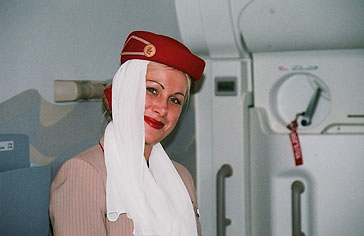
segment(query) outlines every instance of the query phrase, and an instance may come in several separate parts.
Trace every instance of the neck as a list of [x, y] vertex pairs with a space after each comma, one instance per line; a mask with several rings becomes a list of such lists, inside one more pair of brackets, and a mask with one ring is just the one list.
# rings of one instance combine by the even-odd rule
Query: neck
[[153, 146], [154, 145], [146, 144], [145, 143], [144, 154], [145, 158], [148, 164], [149, 159]]

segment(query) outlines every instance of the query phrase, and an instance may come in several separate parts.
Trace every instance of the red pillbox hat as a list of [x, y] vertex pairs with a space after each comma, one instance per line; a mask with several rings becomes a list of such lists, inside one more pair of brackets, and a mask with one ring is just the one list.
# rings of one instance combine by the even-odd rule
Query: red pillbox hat
[[[123, 48], [121, 52], [121, 65], [128, 60], [135, 59], [139, 59], [157, 62], [176, 68], [190, 75], [192, 81], [196, 81], [200, 79], [203, 73], [205, 65], [205, 61], [197, 56], [191, 53], [188, 48], [178, 41], [170, 37], [145, 31], [135, 31], [130, 33], [126, 40]], [[112, 97], [112, 86], [110, 86], [103, 91], [108, 102], [109, 108], [112, 109], [111, 99]]]
[[126, 40], [123, 48], [121, 52], [121, 65], [128, 60], [135, 59], [139, 59], [152, 61], [164, 64], [180, 70], [188, 74], [192, 77], [192, 81], [196, 81], [200, 79], [204, 70], [205, 64], [204, 60], [193, 54], [192, 54], [188, 48], [178, 41], [170, 37], [145, 31], [135, 31], [130, 33]]

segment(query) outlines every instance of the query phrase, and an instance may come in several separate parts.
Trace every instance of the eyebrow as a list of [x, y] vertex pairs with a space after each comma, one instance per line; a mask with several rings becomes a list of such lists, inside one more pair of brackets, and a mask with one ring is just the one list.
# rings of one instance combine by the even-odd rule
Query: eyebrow
[[184, 97], [186, 96], [182, 93], [178, 92], [174, 94], [178, 95], [176, 94], [178, 94]]
[[148, 81], [156, 83], [162, 87], [162, 89], [165, 89], [165, 87], [160, 83], [154, 80], [145, 80]]
[[[162, 89], [165, 89], [165, 87], [160, 83], [154, 80], [147, 79], [149, 80], [145, 80], [148, 81], [153, 82], [159, 84], [157, 85], [161, 86]], [[178, 94], [184, 97], [186, 96], [184, 94], [180, 92], [179, 92], [174, 93], [177, 95]]]

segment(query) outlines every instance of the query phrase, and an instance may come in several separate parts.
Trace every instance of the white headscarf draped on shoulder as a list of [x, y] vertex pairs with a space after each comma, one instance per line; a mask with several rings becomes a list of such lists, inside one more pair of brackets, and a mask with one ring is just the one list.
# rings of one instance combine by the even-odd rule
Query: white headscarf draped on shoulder
[[148, 61], [134, 59], [126, 62], [121, 66], [113, 78], [112, 93], [112, 108], [113, 120], [107, 126], [104, 139], [105, 159], [107, 173], [106, 192], [107, 218], [111, 221], [116, 221], [121, 213], [125, 213], [134, 222], [134, 236], [197, 236], [197, 228], [192, 204], [186, 187], [160, 143], [154, 145], [149, 160], [149, 169], [144, 156], [145, 135], [144, 122], [145, 99], [146, 89], [146, 74]]

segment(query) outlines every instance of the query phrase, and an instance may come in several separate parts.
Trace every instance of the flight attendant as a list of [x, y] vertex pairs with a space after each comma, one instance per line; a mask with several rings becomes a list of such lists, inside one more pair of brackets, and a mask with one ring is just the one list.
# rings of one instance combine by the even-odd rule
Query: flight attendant
[[112, 85], [105, 90], [106, 109], [113, 115], [105, 130], [104, 136], [99, 143], [64, 163], [51, 185], [50, 214], [54, 236], [72, 235], [83, 236], [101, 236], [105, 235], [132, 236], [196, 236], [201, 234], [193, 180], [187, 169], [181, 165], [170, 160], [160, 143], [174, 128], [180, 116], [183, 106], [188, 100], [191, 81], [197, 81], [202, 75], [205, 63], [202, 59], [193, 54], [181, 43], [169, 37], [144, 31], [135, 31], [128, 36], [121, 52], [121, 66], [114, 76]]

